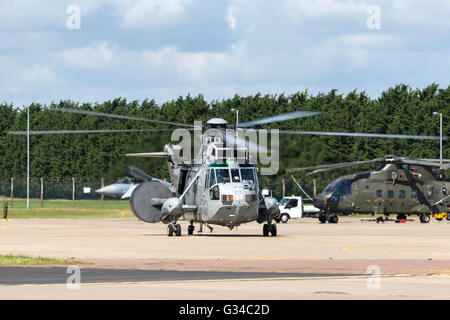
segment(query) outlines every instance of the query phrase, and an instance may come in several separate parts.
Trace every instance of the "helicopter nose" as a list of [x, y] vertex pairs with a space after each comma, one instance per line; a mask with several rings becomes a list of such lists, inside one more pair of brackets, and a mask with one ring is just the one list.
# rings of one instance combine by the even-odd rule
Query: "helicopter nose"
[[321, 209], [326, 209], [324, 208], [325, 206], [325, 202], [323, 198], [317, 196], [313, 198], [313, 201], [314, 207]]

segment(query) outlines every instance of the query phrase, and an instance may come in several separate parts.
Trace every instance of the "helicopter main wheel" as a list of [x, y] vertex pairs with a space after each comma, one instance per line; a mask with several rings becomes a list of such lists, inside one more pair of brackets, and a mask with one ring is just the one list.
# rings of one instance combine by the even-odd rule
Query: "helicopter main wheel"
[[430, 216], [426, 214], [424, 214], [420, 216], [420, 222], [423, 223], [429, 223], [430, 221]]
[[328, 222], [331, 223], [335, 224], [338, 223], [338, 219], [339, 220], [337, 215], [332, 215], [328, 218]]
[[268, 224], [264, 224], [263, 227], [263, 236], [265, 236], [265, 237], [269, 235], [269, 226]]
[[397, 220], [406, 220], [407, 218], [405, 214], [401, 214], [397, 215]]
[[188, 229], [188, 235], [193, 235], [195, 227], [194, 226], [192, 221], [190, 225], [189, 224], [187, 231]]

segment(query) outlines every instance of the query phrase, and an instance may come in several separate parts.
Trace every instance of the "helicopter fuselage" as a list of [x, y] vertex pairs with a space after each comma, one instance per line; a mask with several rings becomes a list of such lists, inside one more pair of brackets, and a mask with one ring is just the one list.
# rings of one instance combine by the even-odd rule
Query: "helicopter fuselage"
[[450, 205], [449, 191], [450, 187], [450, 181], [442, 178], [432, 169], [422, 166], [414, 165], [387, 164], [379, 170], [344, 176], [332, 181], [319, 195], [314, 198], [314, 205], [326, 212], [341, 214], [361, 213], [368, 214], [399, 214], [403, 215], [416, 214], [421, 215], [447, 212]]

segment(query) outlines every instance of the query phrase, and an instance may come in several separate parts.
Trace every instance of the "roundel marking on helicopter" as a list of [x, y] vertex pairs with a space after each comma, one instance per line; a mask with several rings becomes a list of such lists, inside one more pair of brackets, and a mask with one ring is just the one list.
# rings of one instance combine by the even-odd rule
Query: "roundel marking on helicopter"
[[139, 219], [146, 222], [151, 223], [155, 223], [160, 222], [161, 210], [162, 203], [156, 205], [152, 203], [152, 199], [167, 199], [173, 196], [171, 191], [165, 186], [159, 182], [152, 181], [142, 183], [135, 189], [131, 195], [130, 200], [130, 206], [134, 215]]

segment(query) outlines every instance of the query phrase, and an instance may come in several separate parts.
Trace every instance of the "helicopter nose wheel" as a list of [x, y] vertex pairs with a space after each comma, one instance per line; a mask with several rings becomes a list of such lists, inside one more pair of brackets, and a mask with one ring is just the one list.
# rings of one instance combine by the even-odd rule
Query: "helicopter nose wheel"
[[333, 214], [335, 215], [330, 215], [328, 218], [328, 222], [331, 223], [335, 224], [338, 223], [338, 219], [339, 220], [337, 215]]
[[181, 226], [175, 222], [174, 223], [170, 223], [167, 228], [167, 235], [169, 236], [173, 236], [174, 233], [175, 235], [176, 236], [181, 236], [182, 232], [181, 231]]
[[328, 223], [332, 223], [334, 224], [338, 223], [339, 219], [337, 215], [332, 213], [328, 213], [330, 212], [326, 213], [320, 213], [318, 218], [320, 223], [324, 224], [325, 223], [328, 221]]
[[263, 225], [263, 236], [269, 236], [269, 232], [273, 237], [276, 236], [277, 236], [277, 228], [276, 224], [273, 224], [269, 222], [269, 223]]

